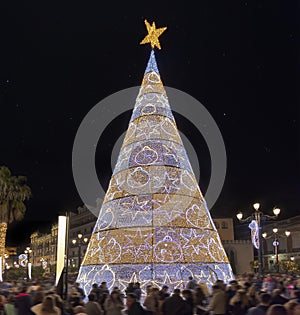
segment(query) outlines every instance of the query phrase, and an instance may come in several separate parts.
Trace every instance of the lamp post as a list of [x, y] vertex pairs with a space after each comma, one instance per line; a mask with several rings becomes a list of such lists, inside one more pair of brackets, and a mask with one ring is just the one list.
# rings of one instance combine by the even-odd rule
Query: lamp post
[[78, 268], [80, 268], [81, 264], [81, 247], [82, 245], [86, 245], [87, 241], [88, 243], [88, 239], [87, 237], [83, 238], [83, 236], [80, 232], [77, 236], [77, 239], [73, 239], [72, 242], [72, 243], [75, 247], [77, 243], [78, 245]]
[[269, 237], [265, 231], [262, 235], [263, 238], [268, 239], [272, 237], [273, 238], [274, 238], [273, 244], [274, 248], [275, 260], [275, 269], [278, 274], [279, 272], [279, 251], [278, 253], [279, 247], [279, 238], [284, 237], [289, 237], [291, 233], [291, 232], [287, 230], [285, 231], [285, 235], [280, 235], [278, 232], [278, 228], [273, 228], [273, 235], [270, 236]]
[[262, 235], [261, 233], [262, 221], [270, 219], [276, 219], [280, 213], [281, 210], [277, 207], [273, 208], [273, 213], [275, 214], [271, 216], [265, 214], [259, 210], [260, 208], [260, 203], [255, 203], [254, 202], [253, 207], [255, 211], [248, 217], [244, 219], [243, 218], [243, 214], [244, 213], [240, 212], [236, 215], [240, 222], [250, 222], [249, 227], [251, 230], [251, 239], [254, 246], [257, 250], [258, 256], [258, 274], [260, 280], [262, 277], [263, 272], [262, 249]]
[[30, 247], [26, 247], [26, 250], [24, 252], [27, 256], [27, 260], [28, 274], [28, 278], [31, 279], [31, 269], [30, 254], [32, 253], [32, 249], [31, 251]]

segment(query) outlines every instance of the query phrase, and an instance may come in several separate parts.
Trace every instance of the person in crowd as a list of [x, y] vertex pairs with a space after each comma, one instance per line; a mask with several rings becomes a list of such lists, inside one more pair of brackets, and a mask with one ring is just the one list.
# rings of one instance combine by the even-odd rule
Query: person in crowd
[[4, 309], [5, 315], [17, 315], [17, 311], [14, 305], [15, 301], [15, 296], [13, 294], [9, 294], [7, 299], [7, 303], [4, 305]]
[[265, 292], [266, 293], [261, 293], [259, 297], [260, 301], [258, 305], [254, 307], [249, 308], [246, 314], [249, 315], [265, 315], [269, 307], [271, 302], [271, 298], [272, 298], [270, 294]]
[[87, 312], [86, 314], [84, 306], [79, 305], [75, 307], [74, 310], [74, 314], [79, 315], [87, 315]]
[[112, 291], [109, 297], [105, 300], [104, 305], [104, 309], [106, 313], [106, 315], [121, 315], [124, 308], [124, 304], [122, 298], [120, 294], [120, 291], [115, 289], [115, 290]]
[[193, 298], [194, 306], [196, 310], [196, 314], [198, 315], [202, 315], [205, 314], [206, 311], [207, 301], [206, 295], [205, 295], [201, 286], [197, 286], [194, 291], [193, 294]]
[[31, 307], [32, 305], [31, 297], [30, 296], [27, 292], [27, 287], [25, 286], [23, 286], [20, 291], [18, 295], [16, 295], [15, 303], [15, 307], [17, 310], [17, 315], [32, 315]]
[[300, 304], [300, 290], [294, 290], [291, 295], [291, 299], [289, 300], [294, 301], [295, 301]]
[[91, 288], [90, 294], [91, 294], [95, 295], [95, 301], [99, 303], [99, 305], [101, 305], [102, 295], [102, 290], [99, 288], [97, 283], [93, 283], [92, 286], [92, 290]]
[[81, 287], [80, 289], [80, 284], [77, 282], [75, 282], [74, 285], [75, 290], [80, 293], [81, 299], [83, 300], [85, 298], [85, 294], [83, 289]]
[[104, 309], [104, 304], [106, 299], [109, 295], [109, 290], [107, 286], [107, 282], [103, 281], [100, 286], [99, 288], [100, 288], [102, 295], [101, 301], [100, 304], [102, 309]]
[[156, 287], [152, 287], [150, 292], [146, 297], [144, 302], [143, 305], [146, 309], [148, 311], [147, 314], [152, 315], [157, 315], [159, 311], [159, 289]]
[[137, 281], [134, 285], [134, 292], [132, 293], [135, 293], [137, 297], [137, 300], [140, 301], [142, 293], [142, 291], [140, 287], [140, 283], [138, 282]]
[[61, 312], [59, 308], [55, 306], [55, 301], [53, 297], [49, 295], [47, 296], [45, 296], [42, 303], [38, 304], [35, 305], [31, 307], [31, 310], [34, 314], [39, 315], [61, 315]]
[[167, 285], [163, 285], [160, 291], [159, 292], [159, 299], [163, 301], [168, 297], [170, 296], [170, 293], [168, 291], [169, 287]]
[[185, 307], [184, 301], [180, 295], [180, 289], [174, 289], [172, 296], [169, 297], [165, 299], [162, 305], [162, 314], [165, 315], [182, 315]]
[[237, 290], [235, 295], [230, 299], [229, 304], [228, 311], [229, 309], [229, 314], [236, 315], [245, 315], [250, 306], [249, 300], [245, 290], [241, 289]]
[[252, 284], [249, 288], [247, 294], [249, 303], [249, 307], [253, 307], [257, 306], [258, 302], [259, 304], [259, 299], [257, 293], [257, 292], [255, 284]]
[[283, 290], [278, 288], [273, 290], [271, 305], [274, 304], [279, 304], [283, 305], [289, 301], [289, 299], [285, 297], [284, 296], [282, 291]]
[[227, 286], [225, 282], [224, 281], [224, 280], [219, 279], [217, 280], [216, 280], [215, 284], [219, 286], [219, 288], [225, 292], [226, 292]]
[[284, 308], [285, 307], [287, 311], [287, 315], [295, 315], [295, 308], [298, 304], [299, 306], [300, 304], [296, 303], [298, 302], [292, 301], [288, 301], [288, 302], [284, 304]]
[[135, 289], [134, 284], [132, 281], [131, 283], [129, 283], [125, 290], [126, 295], [128, 295], [130, 293], [134, 293]]
[[196, 288], [197, 284], [196, 280], [192, 278], [194, 277], [190, 276], [189, 275], [187, 284], [185, 288], [185, 289], [192, 290], [192, 291]]
[[32, 299], [32, 305], [34, 305], [41, 304], [43, 301], [43, 299], [45, 295], [43, 291], [39, 290], [38, 290], [34, 292]]
[[267, 311], [266, 315], [287, 315], [287, 311], [285, 307], [281, 304], [275, 304], [271, 305]]
[[96, 300], [96, 295], [92, 293], [91, 292], [88, 296], [88, 301], [85, 305], [85, 311], [87, 315], [103, 315], [104, 312], [103, 311], [100, 305]]
[[184, 289], [182, 292], [182, 294], [184, 302], [184, 315], [193, 315], [194, 313], [194, 308], [193, 293], [192, 291], [188, 289]]
[[127, 309], [127, 315], [145, 315], [146, 313], [144, 309], [141, 305], [140, 302], [138, 302], [135, 294], [131, 292], [132, 293], [128, 293], [126, 297], [127, 299], [126, 305]]
[[294, 310], [294, 314], [292, 315], [300, 315], [300, 304], [299, 303], [295, 306]]
[[274, 289], [276, 288], [277, 284], [276, 280], [274, 278], [271, 274], [269, 274], [264, 278], [262, 286], [262, 290], [265, 291], [271, 295]]
[[231, 299], [236, 293], [240, 287], [237, 280], [231, 280], [229, 283], [229, 285], [226, 291], [227, 300], [228, 304]]
[[209, 302], [208, 308], [208, 312], [209, 311], [213, 312], [213, 314], [220, 315], [226, 314], [226, 304], [227, 306], [226, 299], [226, 294], [224, 290], [217, 284], [216, 284], [212, 286], [212, 296]]
[[4, 314], [4, 307], [7, 301], [6, 302], [6, 298], [5, 295], [0, 295], [0, 315]]
[[54, 291], [52, 290], [47, 293], [46, 292], [46, 296], [51, 296], [54, 300], [56, 308], [57, 307], [61, 310], [61, 314], [64, 315], [64, 304], [62, 299], [59, 294], [58, 294]]

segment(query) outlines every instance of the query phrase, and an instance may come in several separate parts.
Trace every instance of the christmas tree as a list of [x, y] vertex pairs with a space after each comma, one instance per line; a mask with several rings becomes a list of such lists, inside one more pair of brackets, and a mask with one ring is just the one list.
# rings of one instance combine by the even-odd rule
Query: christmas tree
[[[153, 48], [152, 50], [122, 147], [119, 156], [83, 261], [77, 279], [88, 295], [93, 283], [107, 282], [109, 288], [116, 286], [124, 290], [130, 282], [139, 282], [143, 290], [149, 285], [159, 286], [167, 285], [171, 288], [183, 288], [189, 276], [193, 276], [198, 282], [204, 282], [210, 285], [220, 278], [226, 282], [233, 279], [231, 267], [197, 182], [178, 131], [158, 69]], [[155, 24], [150, 25], [146, 20], [148, 34], [141, 43], [150, 43], [152, 47], [160, 47], [158, 37], [166, 28], [156, 29]]]

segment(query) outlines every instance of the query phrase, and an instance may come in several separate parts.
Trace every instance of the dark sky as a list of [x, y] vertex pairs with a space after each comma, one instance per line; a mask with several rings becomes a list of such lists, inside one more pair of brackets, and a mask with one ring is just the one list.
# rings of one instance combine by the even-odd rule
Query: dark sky
[[[77, 130], [86, 113], [102, 99], [117, 91], [140, 84], [150, 52], [150, 46], [139, 46], [140, 42], [146, 34], [144, 19], [156, 22], [157, 27], [169, 26], [160, 39], [162, 50], [155, 52], [161, 76], [165, 85], [184, 91], [200, 101], [209, 111], [217, 123], [224, 139], [228, 158], [227, 175], [223, 190], [217, 202], [211, 211], [212, 216], [231, 216], [241, 209], [252, 213], [251, 206], [254, 201], [260, 201], [263, 211], [270, 214], [274, 205], [282, 208], [282, 219], [299, 213], [299, 198], [300, 194], [299, 167], [299, 10], [295, 1], [198, 1], [194, 4], [175, 0], [168, 5], [157, 2], [128, 2], [74, 1], [34, 1], [3, 3], [1, 23], [0, 95], [1, 121], [0, 127], [1, 143], [0, 165], [7, 165], [13, 173], [26, 175], [34, 196], [27, 204], [27, 212], [24, 222], [9, 227], [8, 244], [18, 244], [38, 227], [46, 226], [57, 217], [58, 212], [75, 209], [82, 204], [73, 181], [71, 163], [73, 142]], [[97, 157], [97, 169], [106, 188], [111, 174], [109, 155], [115, 141], [126, 128], [130, 117], [129, 111], [111, 123], [98, 144]], [[204, 141], [191, 124], [175, 113], [178, 127], [190, 140], [199, 156], [201, 171], [200, 187], [205, 192], [210, 176], [210, 158]]]

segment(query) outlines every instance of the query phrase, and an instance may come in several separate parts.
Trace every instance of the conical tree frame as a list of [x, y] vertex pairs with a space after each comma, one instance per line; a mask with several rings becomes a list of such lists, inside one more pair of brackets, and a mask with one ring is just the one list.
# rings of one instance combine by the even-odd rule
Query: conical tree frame
[[234, 278], [231, 267], [197, 182], [178, 131], [157, 66], [153, 49], [152, 50], [124, 141], [107, 191], [84, 258], [77, 279], [88, 295], [93, 284], [105, 281], [110, 289], [117, 286], [123, 291], [130, 282], [139, 282], [143, 291], [149, 285], [157, 286], [168, 285], [170, 289], [183, 288], [189, 276], [193, 276], [197, 281], [212, 285], [218, 278], [227, 282]]

